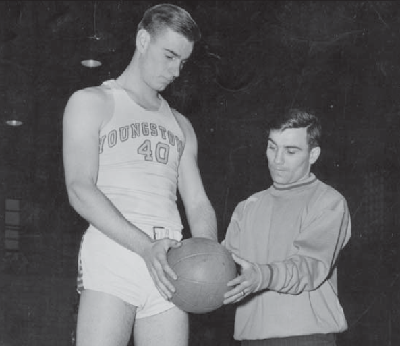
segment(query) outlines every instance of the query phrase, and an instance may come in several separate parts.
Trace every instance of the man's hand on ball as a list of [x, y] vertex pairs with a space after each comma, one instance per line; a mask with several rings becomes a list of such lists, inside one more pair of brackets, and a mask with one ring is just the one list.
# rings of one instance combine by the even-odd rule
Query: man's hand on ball
[[240, 266], [240, 275], [226, 284], [230, 287], [234, 288], [225, 293], [224, 298], [224, 304], [230, 304], [238, 302], [242, 300], [251, 294], [256, 292], [260, 285], [262, 278], [261, 273], [257, 264], [247, 261], [240, 257], [232, 253], [233, 260]]
[[169, 265], [167, 261], [167, 253], [170, 248], [175, 248], [181, 246], [181, 242], [167, 238], [157, 240], [151, 243], [149, 247], [144, 251], [143, 257], [150, 274], [157, 288], [162, 296], [167, 300], [171, 299], [172, 295], [175, 291], [174, 285], [170, 282], [165, 274], [166, 272], [172, 279], [176, 280], [177, 276]]

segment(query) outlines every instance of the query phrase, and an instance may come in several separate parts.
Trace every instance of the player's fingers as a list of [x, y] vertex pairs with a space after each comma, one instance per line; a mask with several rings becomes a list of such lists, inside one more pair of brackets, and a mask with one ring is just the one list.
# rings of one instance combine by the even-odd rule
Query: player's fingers
[[178, 279], [176, 274], [170, 266], [167, 260], [167, 256], [166, 254], [162, 254], [158, 256], [158, 260], [160, 264], [160, 266], [163, 272], [162, 274], [167, 273], [171, 279], [172, 278], [174, 280]]
[[166, 272], [171, 278], [175, 279], [176, 275], [173, 271], [169, 266], [166, 260], [160, 260], [155, 266], [158, 278], [163, 285], [168, 291], [168, 295], [171, 296], [171, 293], [175, 292], [175, 288], [171, 282], [170, 282], [165, 274]]
[[170, 247], [173, 248], [177, 248], [181, 246], [182, 246], [182, 242], [181, 241], [171, 240]]
[[165, 273], [166, 273], [174, 280], [178, 279], [176, 274], [173, 270], [169, 265], [168, 262], [165, 262], [163, 265], [163, 269]]
[[171, 294], [161, 281], [158, 276], [156, 271], [153, 266], [149, 271], [150, 274], [156, 287], [159, 292], [164, 298], [164, 299], [168, 300], [170, 299], [172, 295]]

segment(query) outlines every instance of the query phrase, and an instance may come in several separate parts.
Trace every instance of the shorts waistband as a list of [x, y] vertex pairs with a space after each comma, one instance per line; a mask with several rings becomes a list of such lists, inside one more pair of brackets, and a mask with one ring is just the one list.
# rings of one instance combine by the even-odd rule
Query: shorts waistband
[[165, 227], [153, 226], [153, 239], [156, 240], [160, 239], [167, 238], [173, 239], [179, 241], [182, 239], [182, 232], [171, 229], [167, 227]]

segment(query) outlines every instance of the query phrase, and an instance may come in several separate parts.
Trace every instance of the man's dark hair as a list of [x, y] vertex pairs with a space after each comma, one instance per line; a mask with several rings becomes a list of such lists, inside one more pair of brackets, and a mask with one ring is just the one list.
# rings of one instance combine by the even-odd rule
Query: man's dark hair
[[191, 42], [195, 43], [201, 39], [201, 33], [196, 23], [188, 12], [181, 7], [171, 4], [159, 4], [150, 8], [145, 12], [141, 21], [138, 25], [138, 30], [143, 29], [149, 32], [152, 37], [156, 36], [161, 31], [167, 28], [171, 29], [173, 31], [182, 35]]
[[282, 131], [286, 129], [295, 128], [307, 128], [307, 138], [308, 144], [310, 149], [320, 146], [320, 142], [322, 129], [318, 117], [313, 114], [296, 108], [291, 108], [273, 118], [269, 124], [269, 130], [275, 130]]

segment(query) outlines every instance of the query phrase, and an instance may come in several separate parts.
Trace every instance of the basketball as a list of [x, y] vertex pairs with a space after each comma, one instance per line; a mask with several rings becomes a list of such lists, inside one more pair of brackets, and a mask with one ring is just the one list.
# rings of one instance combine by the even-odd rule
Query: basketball
[[229, 251], [222, 245], [215, 241], [206, 238], [196, 237], [182, 240], [182, 245], [178, 248], [171, 248], [167, 254], [168, 263], [177, 275], [177, 280], [173, 280], [169, 278], [176, 290], [171, 299], [174, 304], [184, 311], [191, 313], [200, 314], [210, 312], [217, 309], [223, 305], [223, 294], [230, 289], [226, 284], [236, 277], [236, 265]]

